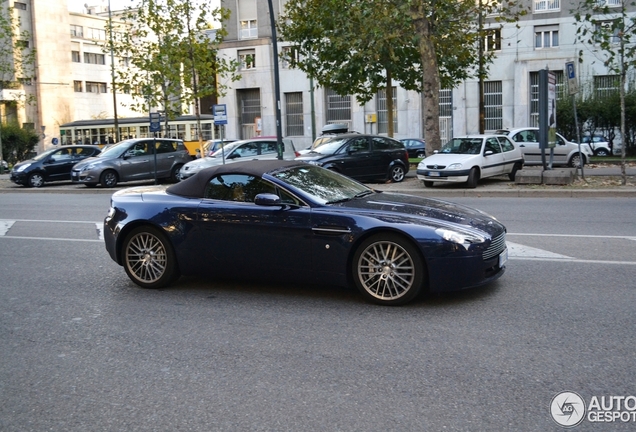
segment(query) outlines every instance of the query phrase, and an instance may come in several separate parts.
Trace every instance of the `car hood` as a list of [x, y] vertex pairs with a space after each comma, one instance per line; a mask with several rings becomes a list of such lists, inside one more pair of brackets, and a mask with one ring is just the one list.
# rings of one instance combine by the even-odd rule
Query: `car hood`
[[97, 162], [108, 160], [108, 159], [101, 158], [97, 157], [91, 157], [84, 159], [73, 166], [74, 169], [78, 169], [88, 165], [92, 163]]
[[327, 157], [328, 156], [333, 156], [330, 154], [326, 154], [320, 153], [312, 150], [305, 153], [301, 154], [301, 156], [295, 158], [295, 160], [310, 161], [316, 160]]
[[491, 235], [499, 234], [506, 228], [492, 216], [479, 210], [453, 203], [440, 200], [401, 194], [381, 192], [335, 205], [349, 211], [367, 211], [373, 213], [375, 217], [394, 220], [398, 212], [401, 218], [398, 222], [404, 223], [404, 217], [408, 218], [410, 223], [440, 226], [461, 226], [465, 228], [474, 228]]
[[424, 159], [419, 163], [418, 167], [427, 167], [432, 165], [447, 166], [454, 163], [459, 163], [463, 164], [480, 156], [479, 154], [475, 155], [469, 154], [446, 154], [438, 153], [430, 156]]

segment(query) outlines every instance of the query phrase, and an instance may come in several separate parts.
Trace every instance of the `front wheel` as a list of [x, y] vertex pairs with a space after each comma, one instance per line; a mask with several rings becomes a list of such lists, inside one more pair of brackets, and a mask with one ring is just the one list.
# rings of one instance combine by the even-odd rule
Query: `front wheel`
[[115, 172], [111, 170], [106, 170], [108, 171], [103, 172], [101, 176], [100, 177], [100, 182], [103, 187], [107, 188], [111, 188], [116, 186], [118, 182], [118, 178], [116, 173]]
[[479, 173], [478, 168], [474, 167], [470, 170], [467, 182], [467, 187], [470, 188], [476, 188], [477, 184], [479, 180]]
[[389, 169], [389, 177], [391, 181], [396, 182], [400, 182], [404, 180], [405, 176], [405, 170], [403, 166], [399, 165], [395, 165]]
[[127, 236], [123, 244], [123, 263], [126, 273], [134, 283], [144, 288], [161, 288], [167, 286], [179, 277], [178, 265], [171, 245], [165, 235], [155, 228], [150, 226], [140, 226], [131, 231]]
[[415, 247], [405, 239], [397, 235], [387, 233], [385, 234], [377, 234], [367, 239], [357, 248], [352, 261], [352, 274], [355, 285], [365, 298], [367, 300], [380, 305], [402, 305], [412, 300], [420, 293], [425, 281], [425, 268], [420, 255]]
[[43, 175], [40, 173], [34, 173], [29, 176], [28, 181], [28, 186], [30, 187], [34, 187], [38, 188], [43, 186], [45, 182], [44, 179]]

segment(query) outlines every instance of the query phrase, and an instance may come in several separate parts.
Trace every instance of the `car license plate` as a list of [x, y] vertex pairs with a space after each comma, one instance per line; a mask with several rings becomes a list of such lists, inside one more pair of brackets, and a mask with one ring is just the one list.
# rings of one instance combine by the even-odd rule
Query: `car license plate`
[[438, 172], [429, 172], [428, 175], [432, 177], [436, 177], [440, 176], [440, 173]]
[[508, 260], [508, 249], [506, 248], [503, 252], [499, 254], [499, 266], [500, 268], [503, 267]]

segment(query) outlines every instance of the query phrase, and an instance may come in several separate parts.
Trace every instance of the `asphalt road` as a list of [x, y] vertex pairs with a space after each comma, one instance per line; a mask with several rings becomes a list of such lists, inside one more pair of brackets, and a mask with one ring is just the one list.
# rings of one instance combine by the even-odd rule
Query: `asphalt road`
[[[391, 308], [366, 304], [355, 291], [331, 287], [244, 283], [183, 278], [171, 288], [156, 291], [137, 288], [109, 258], [99, 237], [99, 225], [108, 208], [108, 194], [0, 194], [0, 431], [301, 431], [320, 430], [365, 431], [495, 431], [504, 430], [537, 431], [562, 430], [549, 415], [552, 398], [561, 391], [575, 391], [589, 404], [593, 397], [635, 396], [636, 223], [634, 199], [459, 198], [454, 200], [490, 212], [508, 227], [511, 256], [506, 274], [490, 286], [457, 294], [427, 296], [405, 307]], [[574, 430], [633, 430], [636, 421], [593, 423], [587, 419]]]

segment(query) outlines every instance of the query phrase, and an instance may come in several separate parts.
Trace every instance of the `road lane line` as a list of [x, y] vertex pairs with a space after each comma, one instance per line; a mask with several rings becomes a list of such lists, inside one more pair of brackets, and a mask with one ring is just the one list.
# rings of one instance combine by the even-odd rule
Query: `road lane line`
[[621, 265], [636, 265], [636, 262], [628, 261], [616, 261], [596, 260], [592, 260], [571, 258], [567, 259], [563, 258], [523, 257], [509, 257], [510, 260], [516, 260], [523, 261], [521, 260], [540, 261], [546, 261], [561, 262], [576, 263], [599, 264], [608, 265], [606, 264]]
[[600, 235], [562, 234], [551, 234], [529, 233], [512, 233], [508, 232], [505, 236], [528, 236], [551, 237], [563, 237], [586, 238], [594, 238], [615, 239], [619, 239], [636, 240], [636, 236], [622, 236]]
[[36, 240], [59, 241], [83, 242], [98, 242], [102, 243], [104, 240], [96, 239], [83, 239], [61, 238], [35, 237], [19, 236], [9, 236], [3, 235], [5, 236], [0, 236], [0, 238], [5, 239], [13, 239], [32, 240]]

